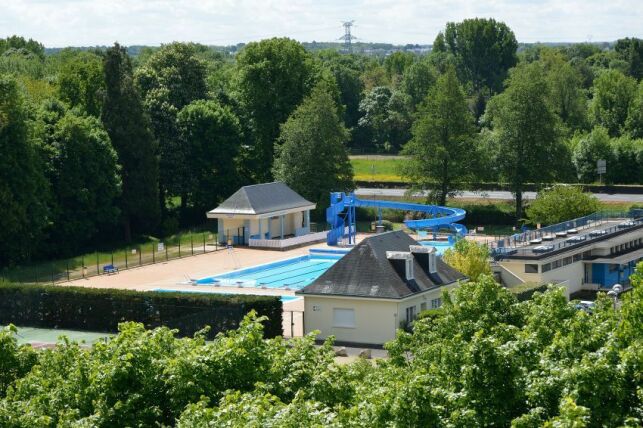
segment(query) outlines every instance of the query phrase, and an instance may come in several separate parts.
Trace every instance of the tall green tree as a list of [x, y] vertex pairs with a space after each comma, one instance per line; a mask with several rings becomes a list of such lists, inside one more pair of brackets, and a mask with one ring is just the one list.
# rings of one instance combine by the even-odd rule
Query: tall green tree
[[401, 91], [392, 91], [387, 87], [379, 86], [374, 88], [366, 94], [360, 103], [360, 112], [362, 116], [359, 120], [358, 124], [361, 129], [361, 137], [368, 141], [367, 147], [382, 152], [396, 152], [409, 140], [412, 121], [411, 112], [411, 102], [409, 97]]
[[186, 193], [195, 212], [199, 217], [203, 217], [204, 213], [233, 192], [238, 184], [237, 165], [237, 157], [242, 139], [241, 128], [238, 119], [229, 108], [221, 106], [218, 102], [210, 100], [197, 100], [184, 107], [177, 115], [177, 123], [182, 139], [182, 144], [186, 146], [190, 162], [188, 188]]
[[619, 168], [614, 163], [614, 159], [612, 153], [610, 138], [606, 129], [602, 127], [595, 127], [590, 133], [583, 136], [576, 144], [573, 151], [572, 160], [576, 170], [579, 181], [583, 183], [591, 183], [598, 181], [599, 177], [597, 173], [597, 160], [606, 160], [608, 171], [610, 171], [614, 168]]
[[617, 70], [606, 70], [600, 74], [598, 78], [594, 80], [593, 97], [589, 111], [592, 124], [605, 127], [611, 136], [618, 136], [623, 132], [623, 128], [628, 117], [630, 107], [636, 96], [636, 81]]
[[587, 98], [582, 87], [582, 76], [570, 63], [561, 61], [553, 64], [547, 72], [547, 81], [549, 88], [548, 95], [554, 111], [560, 119], [562, 124], [570, 131], [584, 129], [587, 125]]
[[34, 141], [24, 100], [14, 79], [0, 75], [0, 202], [0, 266], [24, 260], [32, 255], [43, 235], [43, 231], [48, 221], [49, 186], [44, 177], [42, 158]]
[[617, 53], [627, 64], [627, 74], [637, 80], [641, 80], [643, 77], [643, 40], [635, 37], [629, 38], [619, 39], [614, 46], [614, 49]]
[[158, 224], [160, 212], [158, 192], [159, 168], [156, 154], [157, 146], [150, 128], [149, 120], [144, 112], [141, 98], [134, 84], [131, 61], [124, 48], [117, 43], [106, 51], [104, 62], [105, 92], [101, 117], [103, 124], [118, 155], [118, 161], [121, 166], [122, 192], [119, 206], [125, 239], [129, 241], [133, 232], [151, 232]]
[[282, 126], [278, 145], [276, 149], [273, 171], [275, 179], [284, 182], [307, 199], [317, 203], [317, 210], [321, 215], [328, 204], [328, 196], [330, 191], [347, 191], [353, 188], [353, 173], [345, 143], [348, 138], [348, 134], [339, 117], [333, 97], [320, 85], [307, 97]]
[[437, 77], [434, 68], [426, 61], [419, 61], [414, 63], [409, 67], [405, 71], [402, 79], [401, 86], [404, 92], [410, 97], [414, 111], [418, 108], [421, 103], [426, 97], [430, 88], [435, 84]]
[[476, 160], [474, 140], [475, 129], [473, 117], [468, 109], [464, 92], [460, 85], [454, 68], [451, 67], [445, 74], [439, 77], [434, 87], [429, 91], [424, 104], [420, 109], [413, 127], [413, 137], [404, 147], [404, 153], [410, 157], [403, 170], [403, 174], [408, 177], [416, 188], [430, 191], [430, 197], [441, 205], [445, 205], [448, 196], [452, 195], [471, 175], [472, 168]]
[[521, 219], [523, 210], [523, 192], [525, 183], [530, 182], [548, 183], [555, 178], [564, 147], [559, 140], [557, 130], [557, 119], [548, 101], [548, 88], [540, 67], [536, 64], [516, 66], [509, 77], [506, 90], [492, 99], [488, 107], [490, 113], [492, 125], [496, 133], [499, 145], [495, 160], [504, 179], [508, 181], [515, 196], [516, 217]]
[[507, 25], [493, 19], [476, 18], [472, 19], [466, 19], [458, 23], [448, 22], [444, 32], [437, 35], [444, 43], [437, 43], [438, 50], [443, 49], [455, 56], [459, 76], [465, 82], [470, 82], [475, 93], [486, 87], [493, 93], [499, 92], [502, 88], [502, 84], [507, 75], [508, 70], [517, 63], [516, 51], [518, 46], [514, 33]]
[[160, 172], [159, 181], [159, 194], [161, 210], [164, 218], [167, 199], [173, 196], [181, 196], [181, 211], [184, 216], [187, 209], [190, 168], [189, 148], [183, 144], [177, 124], [177, 116], [180, 110], [192, 102], [207, 97], [207, 64], [199, 55], [198, 46], [194, 44], [180, 43], [175, 42], [164, 46], [154, 52], [136, 72], [136, 80], [143, 95], [145, 109], [150, 118], [153, 132], [158, 143]]
[[53, 194], [52, 215], [52, 224], [48, 231], [50, 250], [58, 255], [70, 255], [79, 250], [96, 238], [99, 232], [109, 232], [119, 219], [119, 210], [117, 206], [121, 183], [116, 152], [112, 146], [108, 135], [97, 118], [90, 116], [81, 116], [69, 112], [55, 124], [49, 145], [50, 179]]
[[77, 52], [74, 56], [66, 60], [62, 65], [58, 73], [57, 85], [59, 97], [73, 107], [77, 106], [89, 114], [99, 118], [103, 101], [105, 81], [103, 74], [103, 60], [99, 55], [88, 52]]
[[279, 127], [290, 115], [310, 91], [314, 83], [314, 69], [311, 56], [307, 53], [301, 44], [293, 40], [285, 38], [273, 38], [258, 42], [248, 43], [237, 57], [238, 75], [238, 89], [240, 97], [250, 119], [255, 141], [250, 154], [256, 181], [269, 181], [272, 176], [271, 170], [274, 153], [274, 145], [279, 135]]
[[629, 109], [628, 116], [626, 120], [625, 129], [633, 138], [643, 138], [643, 81], [641, 81], [638, 86], [637, 92], [633, 99]]

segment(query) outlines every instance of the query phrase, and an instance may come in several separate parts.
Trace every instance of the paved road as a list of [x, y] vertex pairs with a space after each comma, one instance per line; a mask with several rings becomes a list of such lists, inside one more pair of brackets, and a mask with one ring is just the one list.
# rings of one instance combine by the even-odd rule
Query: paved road
[[[455, 197], [465, 199], [488, 199], [513, 200], [513, 196], [511, 192], [505, 191], [495, 191], [477, 192], [465, 191]], [[389, 189], [367, 188], [358, 188], [355, 192], [357, 196], [366, 197], [380, 196], [395, 197], [403, 197], [407, 189]], [[618, 194], [596, 193], [593, 195], [603, 202], [620, 202], [643, 203], [643, 195], [639, 194]], [[537, 192], [523, 192], [523, 199], [535, 199]], [[422, 196], [418, 192], [417, 196]]]

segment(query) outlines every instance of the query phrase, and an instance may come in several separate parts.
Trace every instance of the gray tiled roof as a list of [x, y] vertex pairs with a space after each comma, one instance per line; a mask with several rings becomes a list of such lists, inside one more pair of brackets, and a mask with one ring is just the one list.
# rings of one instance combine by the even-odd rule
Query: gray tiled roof
[[362, 241], [324, 273], [314, 282], [301, 290], [298, 294], [336, 295], [399, 299], [460, 280], [467, 277], [444, 263], [440, 257], [436, 257], [437, 272], [433, 274], [427, 273], [414, 259], [414, 280], [408, 281], [397, 273], [386, 254], [387, 251], [397, 251], [408, 252], [411, 245], [419, 244], [402, 230], [375, 235]]
[[315, 204], [305, 199], [282, 182], [267, 183], [245, 186], [241, 188], [208, 214], [262, 214], [297, 208], [303, 208], [309, 206], [314, 206]]

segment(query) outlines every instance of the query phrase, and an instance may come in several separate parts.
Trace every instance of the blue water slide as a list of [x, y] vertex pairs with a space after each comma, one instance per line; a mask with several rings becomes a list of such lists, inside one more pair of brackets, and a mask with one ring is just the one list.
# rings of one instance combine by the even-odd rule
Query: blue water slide
[[391, 209], [421, 212], [426, 214], [428, 218], [416, 220], [404, 220], [406, 227], [415, 230], [430, 229], [436, 232], [440, 229], [448, 228], [461, 236], [466, 235], [467, 231], [466, 226], [456, 223], [465, 218], [466, 212], [461, 209], [441, 206], [392, 201], [363, 199], [357, 198], [353, 193], [333, 192], [330, 196], [330, 205], [326, 212], [327, 222], [332, 226], [327, 236], [328, 245], [337, 245], [338, 240], [348, 234], [349, 243], [354, 243], [354, 237], [356, 232], [355, 221], [355, 207], [370, 207], [379, 209], [381, 218], [381, 209]]

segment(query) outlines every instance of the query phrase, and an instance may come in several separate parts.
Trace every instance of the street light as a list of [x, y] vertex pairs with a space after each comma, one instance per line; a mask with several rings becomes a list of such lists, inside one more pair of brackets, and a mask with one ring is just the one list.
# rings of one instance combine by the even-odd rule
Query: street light
[[618, 284], [614, 284], [611, 290], [606, 294], [609, 296], [613, 299], [613, 305], [615, 311], [616, 307], [619, 296], [623, 289], [622, 285]]

